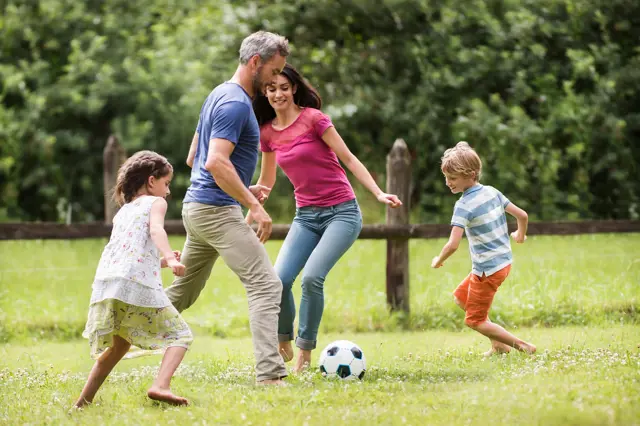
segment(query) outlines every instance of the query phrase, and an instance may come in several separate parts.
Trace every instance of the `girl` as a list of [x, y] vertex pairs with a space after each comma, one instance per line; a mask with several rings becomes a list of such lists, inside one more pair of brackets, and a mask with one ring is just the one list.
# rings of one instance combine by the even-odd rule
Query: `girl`
[[[356, 177], [380, 202], [395, 208], [403, 205], [396, 195], [386, 194], [378, 186], [366, 168], [350, 151], [334, 127], [329, 117], [320, 111], [322, 101], [316, 90], [290, 65], [286, 64], [284, 69], [265, 89], [264, 95], [254, 100], [254, 110], [261, 126], [262, 167], [258, 184], [266, 187], [266, 198], [276, 179], [276, 165], [280, 166], [293, 184], [296, 201], [296, 215], [276, 261], [275, 268], [283, 284], [283, 290], [279, 320], [279, 351], [286, 362], [293, 358], [292, 340], [295, 305], [291, 289], [296, 278], [304, 266], [299, 324], [296, 346], [300, 349], [294, 371], [299, 372], [309, 365], [324, 307], [323, 286], [327, 274], [358, 237], [362, 226], [362, 217], [354, 192], [338, 159], [343, 162]], [[249, 213], [246, 221], [253, 221]]]
[[173, 170], [167, 159], [152, 151], [141, 151], [129, 158], [119, 169], [114, 196], [121, 208], [114, 217], [111, 237], [102, 254], [94, 281], [87, 323], [82, 336], [89, 339], [92, 357], [97, 360], [74, 407], [80, 408], [92, 402], [98, 390], [115, 365], [122, 359], [132, 345], [149, 350], [166, 349], [157, 378], [147, 393], [149, 398], [177, 405], [188, 405], [187, 399], [174, 395], [170, 389], [170, 381], [193, 339], [190, 329], [166, 296], [161, 282], [160, 267], [169, 267], [176, 276], [184, 276], [185, 268], [180, 262], [180, 252], [171, 250], [164, 226], [164, 219], [167, 207], [165, 197], [170, 194], [169, 187]]

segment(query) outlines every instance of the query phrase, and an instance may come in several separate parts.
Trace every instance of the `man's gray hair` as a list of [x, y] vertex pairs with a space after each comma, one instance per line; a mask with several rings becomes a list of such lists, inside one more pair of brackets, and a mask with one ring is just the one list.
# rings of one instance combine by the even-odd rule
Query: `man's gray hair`
[[281, 56], [285, 57], [289, 55], [289, 48], [288, 41], [285, 37], [269, 32], [263, 31], [259, 31], [250, 35], [243, 40], [239, 52], [239, 59], [241, 64], [246, 65], [253, 55], [259, 55], [263, 62], [265, 62], [269, 60], [279, 52]]

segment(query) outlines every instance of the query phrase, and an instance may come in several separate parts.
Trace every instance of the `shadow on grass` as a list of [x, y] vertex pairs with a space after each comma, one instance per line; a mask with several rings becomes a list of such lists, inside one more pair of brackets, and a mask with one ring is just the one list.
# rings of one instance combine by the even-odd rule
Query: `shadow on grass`
[[479, 382], [487, 380], [492, 376], [491, 371], [484, 370], [464, 369], [450, 369], [444, 368], [416, 370], [407, 370], [396, 368], [398, 369], [377, 370], [367, 371], [365, 378], [367, 382], [383, 381], [387, 383], [392, 382], [397, 382], [419, 384], [430, 383], [434, 384], [443, 383], [458, 383]]

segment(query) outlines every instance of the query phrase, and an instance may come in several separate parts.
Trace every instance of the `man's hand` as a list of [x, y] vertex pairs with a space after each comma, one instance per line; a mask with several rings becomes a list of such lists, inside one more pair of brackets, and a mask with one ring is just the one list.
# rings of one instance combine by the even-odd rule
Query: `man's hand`
[[440, 256], [435, 256], [432, 260], [431, 267], [434, 268], [439, 268], [443, 266], [443, 263], [440, 262]]
[[271, 234], [272, 230], [272, 220], [268, 214], [265, 210], [260, 204], [255, 204], [257, 205], [252, 206], [248, 213], [247, 222], [249, 219], [249, 217], [254, 221], [258, 223], [257, 235], [261, 243], [265, 243], [269, 238]]

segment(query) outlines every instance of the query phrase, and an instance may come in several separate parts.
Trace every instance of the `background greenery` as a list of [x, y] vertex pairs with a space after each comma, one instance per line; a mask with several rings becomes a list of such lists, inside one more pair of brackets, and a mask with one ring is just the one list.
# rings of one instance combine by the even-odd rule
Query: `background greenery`
[[[102, 151], [109, 134], [117, 134], [129, 153], [146, 147], [167, 155], [177, 168], [170, 217], [179, 218], [180, 201], [188, 184], [188, 170], [184, 162], [201, 103], [210, 90], [231, 75], [237, 63], [237, 50], [243, 37], [260, 28], [285, 34], [293, 44], [290, 62], [300, 69], [325, 97], [326, 109], [350, 147], [384, 184], [384, 160], [395, 138], [405, 138], [414, 158], [413, 216], [416, 221], [443, 221], [449, 217], [452, 201], [443, 183], [438, 164], [443, 150], [463, 138], [477, 148], [485, 162], [485, 182], [497, 187], [531, 213], [532, 219], [638, 218], [640, 194], [640, 48], [640, 1], [624, 0], [274, 0], [197, 2], [193, 0], [150, 0], [143, 3], [123, 0], [6, 0], [1, 2], [0, 31], [0, 220], [63, 221], [70, 211], [72, 221], [102, 220]], [[268, 206], [276, 221], [289, 221], [293, 204], [291, 188], [282, 174]], [[368, 214], [366, 221], [382, 220], [382, 214]]]

